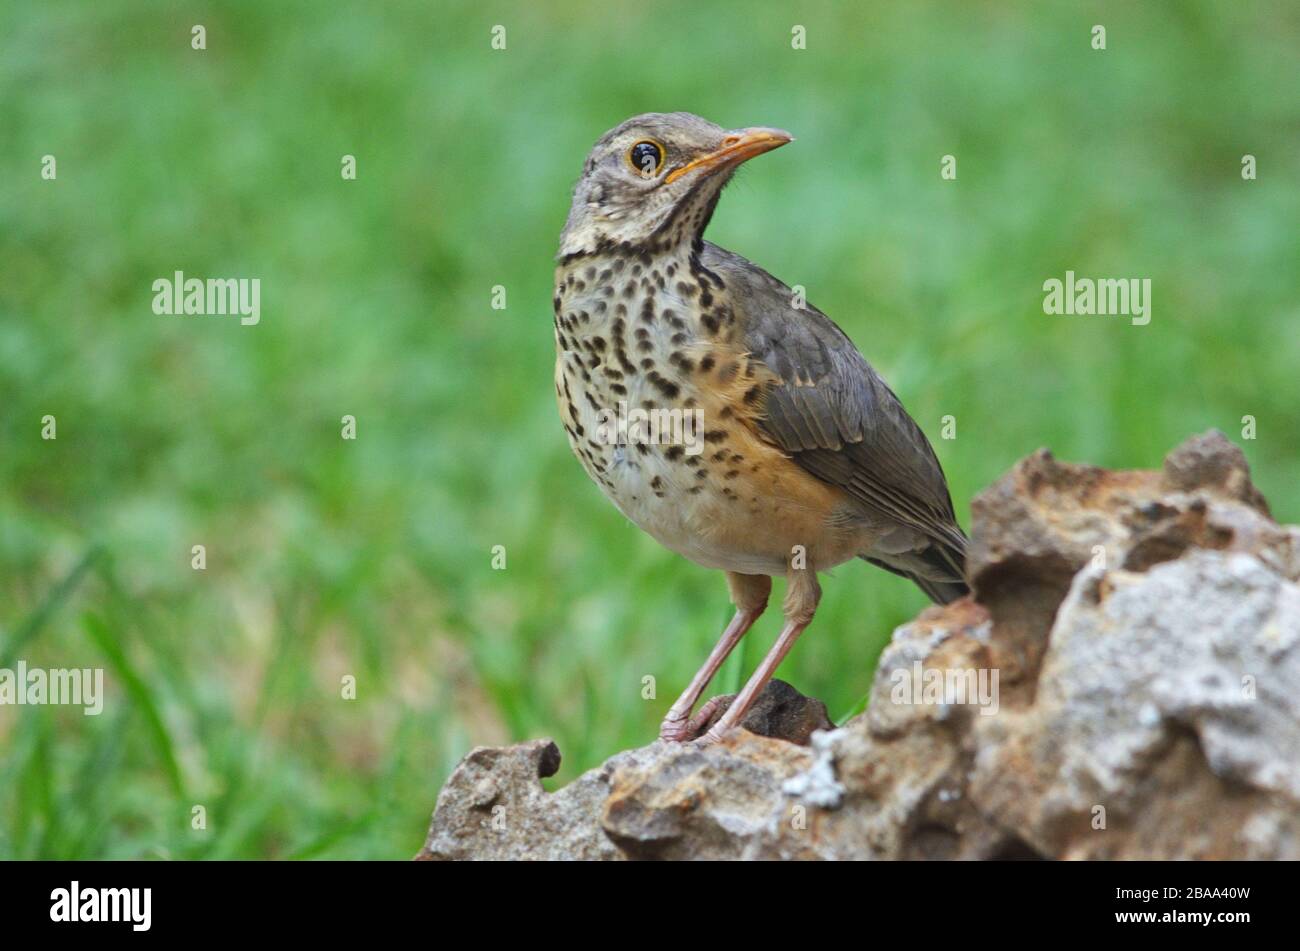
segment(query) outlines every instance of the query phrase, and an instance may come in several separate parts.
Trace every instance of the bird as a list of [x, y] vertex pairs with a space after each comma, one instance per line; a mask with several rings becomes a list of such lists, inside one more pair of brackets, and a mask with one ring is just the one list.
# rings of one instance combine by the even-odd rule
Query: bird
[[[934, 603], [948, 603], [969, 592], [965, 576], [966, 536], [957, 522], [944, 472], [929, 441], [890, 388], [835, 322], [765, 270], [703, 238], [724, 187], [742, 163], [794, 141], [789, 133], [769, 126], [727, 129], [689, 112], [638, 114], [600, 136], [585, 160], [559, 240], [554, 283], [555, 388], [560, 417], [572, 450], [588, 474], [621, 513], [667, 548], [706, 568], [724, 571], [735, 613], [713, 650], [662, 720], [658, 737], [669, 742], [717, 743], [738, 725], [813, 617], [822, 594], [817, 575], [857, 557], [914, 582]], [[723, 715], [706, 732], [694, 707], [723, 662], [767, 607], [774, 576], [786, 579], [781, 634]]]

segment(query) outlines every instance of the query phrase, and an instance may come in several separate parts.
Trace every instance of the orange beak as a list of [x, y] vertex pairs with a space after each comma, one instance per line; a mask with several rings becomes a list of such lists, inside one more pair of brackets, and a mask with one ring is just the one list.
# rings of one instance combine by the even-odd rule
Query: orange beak
[[772, 150], [793, 141], [793, 137], [783, 130], [760, 127], [732, 131], [725, 137], [721, 146], [715, 150], [671, 171], [665, 178], [665, 185], [696, 169], [718, 169], [735, 166], [755, 156]]

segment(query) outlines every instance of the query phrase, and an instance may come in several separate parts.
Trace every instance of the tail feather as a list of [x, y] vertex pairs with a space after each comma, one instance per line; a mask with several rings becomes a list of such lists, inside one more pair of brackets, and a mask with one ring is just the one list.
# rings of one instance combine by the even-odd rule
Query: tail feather
[[879, 557], [861, 556], [870, 563], [912, 581], [936, 604], [947, 604], [969, 593], [970, 589], [965, 579], [965, 536], [933, 542], [922, 551], [888, 556], [888, 562]]
[[964, 581], [954, 582], [938, 582], [910, 574], [910, 578], [935, 604], [947, 604], [970, 593], [970, 588]]

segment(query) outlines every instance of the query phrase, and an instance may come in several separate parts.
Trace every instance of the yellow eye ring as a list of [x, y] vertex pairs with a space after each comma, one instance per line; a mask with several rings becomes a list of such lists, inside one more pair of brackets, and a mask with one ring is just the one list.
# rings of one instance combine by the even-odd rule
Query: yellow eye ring
[[633, 144], [627, 152], [627, 160], [629, 165], [635, 173], [645, 178], [652, 178], [657, 175], [664, 165], [664, 150], [661, 144], [651, 139], [642, 139]]

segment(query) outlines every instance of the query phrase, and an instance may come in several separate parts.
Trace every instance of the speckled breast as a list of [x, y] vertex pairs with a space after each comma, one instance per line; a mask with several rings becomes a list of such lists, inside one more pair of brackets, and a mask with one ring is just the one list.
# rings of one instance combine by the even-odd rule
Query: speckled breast
[[[555, 383], [560, 414], [572, 448], [588, 473], [623, 514], [669, 548], [705, 566], [747, 573], [782, 573], [793, 545], [827, 550], [826, 523], [841, 501], [833, 490], [812, 480], [759, 434], [754, 424], [769, 373], [738, 346], [735, 320], [721, 280], [688, 258], [655, 259], [631, 253], [584, 257], [558, 267], [554, 301], [557, 356]], [[824, 550], [819, 561], [843, 561], [854, 552]]]

